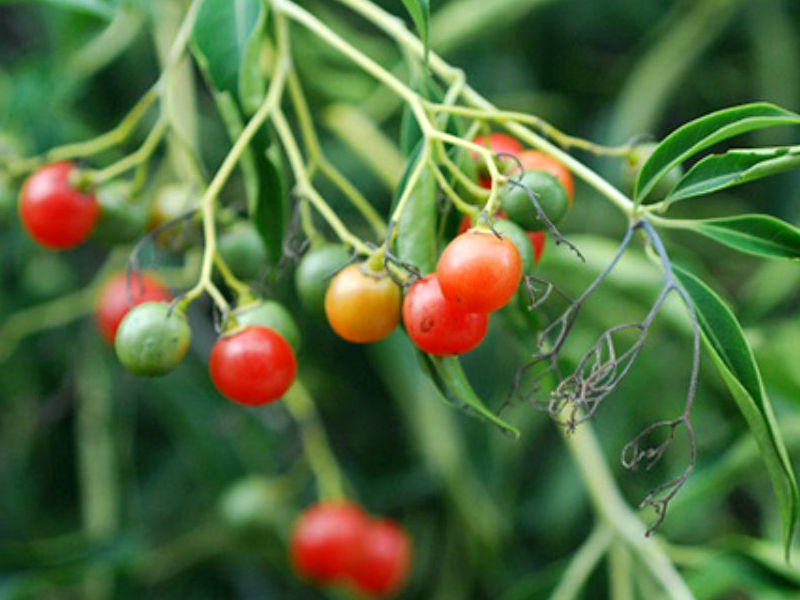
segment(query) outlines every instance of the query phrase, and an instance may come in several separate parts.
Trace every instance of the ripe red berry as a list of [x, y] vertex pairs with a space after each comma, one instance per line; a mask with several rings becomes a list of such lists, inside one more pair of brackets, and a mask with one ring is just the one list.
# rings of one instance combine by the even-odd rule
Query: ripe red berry
[[290, 345], [274, 330], [262, 326], [252, 325], [220, 337], [212, 349], [209, 361], [210, 375], [216, 387], [226, 397], [236, 402], [247, 405], [262, 405], [279, 399], [288, 389], [294, 380], [296, 372], [296, 360]]
[[458, 355], [469, 351], [478, 346], [485, 336], [488, 325], [488, 315], [484, 313], [469, 313], [461, 311], [455, 306], [446, 302], [440, 288], [436, 274], [421, 279], [410, 286], [403, 304], [403, 321], [407, 332], [412, 341], [423, 351], [436, 355]]
[[534, 251], [534, 264], [538, 264], [544, 251], [546, 240], [546, 236], [544, 231], [528, 231], [527, 233]]
[[74, 247], [87, 239], [99, 216], [100, 210], [94, 194], [81, 192], [72, 185], [70, 178], [75, 168], [71, 162], [57, 162], [40, 168], [29, 176], [23, 185], [20, 197], [19, 210], [22, 223], [32, 238], [42, 245], [50, 248], [63, 249]]
[[466, 312], [479, 312], [488, 313], [501, 307], [508, 302], [515, 292], [521, 279], [522, 269], [519, 252], [511, 240], [506, 237], [501, 239], [491, 233], [468, 232], [458, 236], [448, 244], [440, 258], [437, 267], [437, 274], [442, 293], [447, 302], [456, 306]]
[[[523, 146], [517, 139], [509, 135], [501, 133], [492, 133], [487, 136], [481, 134], [476, 136], [473, 140], [474, 143], [484, 146], [496, 154], [508, 154], [517, 155], [523, 151]], [[487, 189], [491, 189], [491, 178], [485, 168], [484, 160], [474, 151], [471, 155], [473, 160], [477, 162], [479, 167], [479, 172], [478, 181], [479, 185]]]
[[385, 597], [396, 593], [407, 580], [411, 566], [412, 546], [410, 539], [402, 528], [389, 519], [370, 521], [364, 530], [360, 545], [361, 551], [351, 574], [351, 579], [358, 591], [365, 595], [373, 597]]
[[[480, 134], [473, 139], [474, 143], [485, 147], [495, 153], [517, 154], [523, 151], [523, 145], [515, 138], [509, 135], [501, 133], [492, 133], [487, 136]], [[476, 159], [479, 158], [476, 154]]]
[[346, 579], [353, 570], [361, 554], [362, 537], [368, 521], [363, 511], [356, 505], [346, 502], [321, 502], [305, 511], [294, 525], [290, 541], [290, 554], [292, 563], [297, 573], [318, 583], [325, 584]]
[[95, 317], [98, 328], [104, 340], [113, 346], [119, 324], [132, 307], [147, 302], [170, 301], [172, 297], [169, 291], [159, 278], [150, 273], [132, 274], [129, 283], [125, 273], [116, 273], [102, 286], [97, 299]]

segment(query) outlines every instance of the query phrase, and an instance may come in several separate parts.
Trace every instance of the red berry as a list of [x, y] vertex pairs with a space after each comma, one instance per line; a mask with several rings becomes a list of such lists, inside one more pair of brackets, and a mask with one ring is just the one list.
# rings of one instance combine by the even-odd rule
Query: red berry
[[290, 345], [274, 330], [262, 326], [252, 325], [218, 339], [212, 349], [209, 361], [210, 375], [217, 389], [226, 397], [236, 402], [247, 405], [262, 405], [279, 399], [288, 389], [294, 380], [296, 372], [296, 360]]
[[33, 239], [42, 245], [50, 248], [63, 249], [74, 247], [86, 240], [99, 217], [100, 209], [94, 194], [80, 192], [70, 183], [70, 178], [75, 169], [71, 162], [57, 162], [40, 168], [29, 176], [22, 187], [19, 205], [19, 211], [23, 225]]
[[511, 240], [506, 237], [501, 239], [493, 234], [474, 231], [461, 234], [449, 243], [440, 257], [437, 267], [438, 280], [445, 299], [465, 312], [477, 312], [488, 313], [501, 307], [508, 302], [515, 292], [521, 279], [522, 269], [519, 252]]
[[290, 541], [290, 553], [293, 566], [300, 575], [323, 584], [344, 580], [352, 571], [361, 553], [361, 545], [363, 533], [368, 522], [365, 514], [358, 506], [347, 502], [321, 502], [305, 511], [294, 525]]
[[546, 236], [544, 231], [528, 231], [527, 233], [534, 251], [534, 264], [538, 264], [544, 251], [546, 240]]
[[[503, 153], [516, 155], [524, 150], [522, 144], [516, 139], [509, 135], [501, 133], [491, 133], [488, 137], [482, 134], [477, 135], [473, 140], [474, 143], [485, 147], [495, 153]], [[481, 158], [476, 154], [474, 159], [478, 160]]]
[[361, 551], [352, 573], [351, 578], [356, 587], [362, 594], [374, 597], [382, 597], [389, 596], [397, 592], [407, 580], [411, 566], [412, 546], [410, 539], [402, 528], [388, 519], [369, 522], [363, 533], [361, 544]]
[[161, 280], [153, 274], [147, 273], [131, 275], [129, 284], [125, 273], [116, 273], [102, 287], [98, 296], [95, 316], [97, 325], [102, 336], [109, 344], [113, 345], [119, 324], [132, 307], [147, 302], [170, 301], [172, 296]]
[[485, 336], [488, 325], [488, 315], [484, 313], [467, 313], [446, 302], [443, 296], [435, 273], [417, 281], [409, 288], [403, 304], [403, 319], [406, 330], [412, 341], [422, 350], [428, 353], [438, 355], [458, 355], [469, 351], [478, 346]]

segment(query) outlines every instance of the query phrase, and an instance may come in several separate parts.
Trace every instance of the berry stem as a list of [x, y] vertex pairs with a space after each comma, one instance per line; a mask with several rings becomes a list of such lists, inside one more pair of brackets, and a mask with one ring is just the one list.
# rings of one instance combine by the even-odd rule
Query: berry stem
[[284, 396], [283, 403], [289, 413], [299, 428], [305, 456], [314, 475], [320, 499], [330, 500], [345, 498], [342, 473], [338, 463], [333, 453], [315, 405], [310, 394], [298, 377]]

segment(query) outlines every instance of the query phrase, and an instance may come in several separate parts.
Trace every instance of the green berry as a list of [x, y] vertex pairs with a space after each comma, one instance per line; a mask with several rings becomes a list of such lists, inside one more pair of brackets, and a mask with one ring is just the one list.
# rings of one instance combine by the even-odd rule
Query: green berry
[[[555, 225], [561, 222], [568, 212], [569, 206], [569, 200], [565, 190], [556, 177], [549, 173], [537, 170], [524, 173], [520, 183], [535, 194], [537, 202], [548, 219]], [[536, 231], [545, 229], [545, 223], [539, 218], [538, 213], [526, 190], [519, 185], [507, 183], [501, 199], [502, 207], [508, 218], [529, 231]]]
[[133, 308], [121, 322], [116, 335], [115, 347], [118, 358], [125, 368], [136, 374], [151, 376], [164, 375], [177, 367], [188, 351], [191, 334], [185, 315], [177, 309], [171, 310], [167, 302], [146, 302]]
[[223, 233], [219, 240], [219, 251], [224, 261], [237, 278], [245, 280], [257, 279], [265, 274], [268, 264], [268, 255], [263, 241], [253, 225], [248, 222], [239, 222]]
[[521, 261], [523, 274], [529, 273], [534, 265], [534, 253], [530, 239], [524, 230], [514, 223], [503, 219], [496, 219], [493, 224], [495, 231], [501, 235], [511, 240], [519, 252]]
[[242, 326], [257, 325], [269, 328], [275, 331], [285, 339], [296, 353], [299, 349], [301, 338], [299, 329], [292, 316], [283, 305], [275, 301], [260, 301], [255, 303], [246, 305], [238, 309], [235, 314], [237, 322]]
[[295, 274], [295, 281], [300, 303], [309, 312], [318, 316], [324, 315], [324, 304], [325, 294], [331, 277], [350, 261], [351, 255], [344, 246], [337, 244], [324, 244], [309, 251], [301, 260]]

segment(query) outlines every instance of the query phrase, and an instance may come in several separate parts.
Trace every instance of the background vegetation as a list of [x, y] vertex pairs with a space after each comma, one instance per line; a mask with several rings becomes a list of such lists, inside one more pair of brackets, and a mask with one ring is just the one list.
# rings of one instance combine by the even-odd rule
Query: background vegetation
[[[205, 363], [214, 336], [206, 305], [189, 313], [195, 332], [190, 360], [166, 378], [148, 381], [123, 372], [87, 317], [22, 338], [12, 316], [20, 310], [65, 295], [81, 294], [109, 250], [99, 243], [59, 255], [37, 248], [22, 232], [15, 211], [15, 188], [2, 188], [0, 245], [0, 598], [313, 598], [331, 596], [297, 581], [287, 563], [285, 542], [293, 517], [316, 498], [297, 427], [281, 403], [247, 411], [220, 398], [208, 379]], [[303, 327], [300, 374], [314, 398], [330, 442], [359, 501], [373, 513], [392, 515], [410, 528], [417, 549], [415, 571], [404, 598], [517, 600], [545, 597], [566, 580], [562, 571], [592, 530], [595, 510], [559, 432], [546, 415], [518, 405], [505, 415], [524, 431], [516, 442], [440, 403], [399, 333], [372, 348], [338, 341], [325, 324], [295, 307], [291, 265], [267, 281], [267, 289], [287, 304]], [[800, 111], [800, 4], [787, 0], [649, 0], [452, 0], [432, 3], [431, 46], [466, 71], [472, 84], [500, 106], [542, 116], [560, 128], [600, 142], [619, 144], [639, 136], [658, 139], [679, 124], [718, 108], [761, 99]], [[159, 73], [159, 49], [174, 33], [185, 5], [176, 0], [115, 2], [99, 0], [51, 0], [47, 2], [0, 2], [0, 135], [30, 155], [62, 143], [91, 137], [114, 126]], [[694, 419], [699, 454], [698, 469], [676, 499], [658, 535], [698, 598], [796, 598], [800, 592], [800, 571], [782, 561], [780, 516], [761, 459], [727, 390], [705, 355]], [[693, 236], [670, 235], [672, 257], [702, 273], [735, 308], [754, 347], [794, 463], [800, 458], [800, 269], [792, 262], [760, 262]], [[359, 119], [368, 119], [397, 140], [397, 106], [368, 78], [300, 32], [298, 62], [330, 155], [384, 213], [392, 198], [386, 182], [396, 172], [395, 149], [377, 146]], [[620, 466], [619, 451], [645, 425], [680, 412], [691, 354], [684, 322], [667, 314], [651, 331], [643, 357], [592, 423], [624, 497], [633, 505], [653, 486], [682, 471], [687, 449], [677, 444], [653, 472], [629, 473]], [[549, 247], [540, 268], [542, 275], [575, 294], [610, 260], [625, 224], [589, 190], [579, 186], [565, 230], [589, 260], [582, 266], [565, 250]], [[647, 310], [659, 280], [638, 251], [631, 254], [588, 306], [578, 334], [589, 340], [609, 326]], [[800, 226], [800, 176], [793, 172], [680, 207], [691, 217], [764, 211]], [[497, 319], [485, 343], [463, 361], [477, 392], [494, 408], [504, 401], [521, 360], [519, 339]], [[199, 135], [210, 171], [230, 145], [199, 75], [186, 68], [183, 102], [196, 102]], [[390, 43], [328, 1], [302, 3], [386, 65], [403, 59]], [[653, 583], [627, 550], [619, 549], [592, 576], [585, 598], [604, 598], [621, 569], [633, 574], [636, 597], [657, 598]], [[781, 144], [798, 138], [796, 129], [754, 133], [744, 143]], [[247, 524], [241, 482], [246, 479], [263, 505]], [[74, 302], [42, 318], [57, 321], [92, 310], [87, 302]], [[619, 160], [599, 159], [592, 166], [619, 182]], [[160, 253], [150, 258], [168, 270], [176, 259]], [[379, 4], [402, 16], [402, 3], [385, 0]], [[226, 191], [226, 202], [241, 205], [235, 186]], [[170, 178], [167, 161], [156, 177]]]

